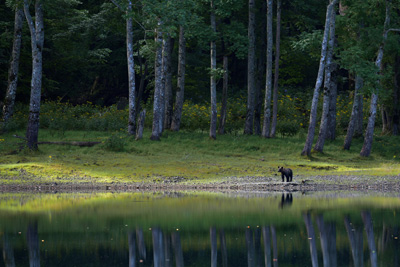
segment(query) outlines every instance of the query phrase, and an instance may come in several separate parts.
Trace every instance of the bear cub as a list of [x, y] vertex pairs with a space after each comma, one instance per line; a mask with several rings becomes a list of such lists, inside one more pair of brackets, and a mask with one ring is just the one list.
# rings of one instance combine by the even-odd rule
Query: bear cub
[[278, 172], [281, 172], [282, 178], [282, 182], [284, 182], [284, 177], [286, 177], [286, 182], [292, 182], [293, 174], [292, 170], [289, 168], [279, 167], [278, 165]]

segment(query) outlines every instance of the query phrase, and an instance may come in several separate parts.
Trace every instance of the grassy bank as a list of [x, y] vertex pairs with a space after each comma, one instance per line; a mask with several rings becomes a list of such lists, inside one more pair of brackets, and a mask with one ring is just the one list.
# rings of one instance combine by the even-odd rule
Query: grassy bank
[[39, 145], [39, 152], [18, 149], [22, 140], [12, 137], [13, 133], [24, 137], [23, 131], [0, 135], [0, 183], [8, 184], [48, 183], [52, 182], [63, 183], [98, 182], [106, 183], [113, 182], [151, 182], [172, 179], [181, 182], [214, 182], [229, 177], [270, 177], [279, 181], [281, 176], [277, 176], [277, 167], [282, 165], [292, 168], [296, 177], [339, 175], [396, 176], [400, 174], [400, 137], [375, 137], [371, 157], [363, 158], [358, 155], [362, 145], [362, 139], [355, 139], [350, 151], [342, 150], [343, 137], [339, 137], [335, 142], [326, 142], [325, 153], [313, 153], [311, 158], [299, 156], [304, 145], [305, 133], [292, 137], [265, 139], [255, 136], [248, 136], [231, 134], [217, 137], [217, 140], [210, 140], [207, 133], [194, 132], [164, 133], [161, 142], [149, 141], [150, 132], [145, 132], [144, 139], [137, 141], [121, 132], [71, 131], [58, 132], [49, 130], [40, 130], [39, 141], [98, 141], [103, 142], [92, 147], [83, 147], [64, 145]]

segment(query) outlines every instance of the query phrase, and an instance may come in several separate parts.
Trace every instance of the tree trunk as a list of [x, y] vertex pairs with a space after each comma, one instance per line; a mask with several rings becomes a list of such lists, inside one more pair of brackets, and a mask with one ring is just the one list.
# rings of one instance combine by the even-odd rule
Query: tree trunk
[[162, 33], [160, 29], [161, 21], [159, 21], [155, 39], [156, 44], [155, 67], [155, 85], [154, 96], [153, 115], [152, 134], [150, 138], [152, 140], [160, 140], [161, 134], [161, 129], [162, 107], [164, 104], [162, 101], [162, 96], [161, 96], [163, 88], [163, 81], [162, 54]]
[[185, 34], [183, 26], [180, 26], [179, 39], [178, 65], [178, 74], [177, 81], [176, 98], [174, 112], [171, 126], [171, 130], [175, 131], [179, 131], [180, 127], [182, 110], [183, 109], [184, 97], [185, 75], [185, 71], [186, 49], [186, 45]]
[[333, 9], [330, 15], [331, 16], [330, 21], [329, 39], [327, 55], [325, 69], [324, 88], [323, 107], [320, 126], [319, 135], [314, 149], [319, 152], [323, 152], [324, 143], [327, 135], [329, 118], [330, 104], [332, 83], [332, 78], [331, 80], [333, 69], [333, 58], [335, 38], [335, 19], [336, 15], [335, 13], [335, 9]]
[[[130, 16], [126, 20], [126, 35], [127, 57], [128, 72], [129, 88], [129, 109], [128, 128], [128, 132], [130, 135], [134, 135], [136, 131], [136, 102], [135, 98], [136, 94], [135, 75], [134, 65], [133, 34], [133, 20]], [[126, 13], [128, 17], [132, 11], [132, 1], [128, 0], [128, 5]]]
[[328, 130], [326, 138], [331, 140], [335, 140], [336, 136], [336, 115], [337, 95], [337, 65], [336, 63], [332, 64], [334, 65], [333, 70], [331, 76], [331, 85], [332, 85], [330, 89], [331, 90], [329, 103], [330, 103], [329, 107], [328, 122]]
[[171, 127], [173, 111], [173, 106], [172, 85], [172, 69], [171, 65], [172, 61], [172, 55], [174, 44], [174, 39], [169, 36], [167, 37], [166, 43], [168, 44], [166, 50], [166, 54], [164, 58], [165, 60], [165, 112], [164, 125], [164, 129], [170, 129]]
[[138, 140], [142, 139], [143, 135], [144, 126], [146, 113], [146, 111], [145, 109], [141, 111], [140, 114], [138, 121], [138, 125], [136, 135], [136, 139], [134, 140]]
[[[210, 84], [211, 98], [211, 107], [210, 126], [210, 130], [209, 137], [212, 139], [216, 139], [217, 116], [217, 111], [216, 80], [215, 76], [216, 66], [216, 45], [215, 40], [212, 40], [210, 46], [211, 68]], [[216, 25], [214, 5], [213, 1], [211, 1], [211, 14], [210, 18], [211, 22], [211, 27], [214, 34], [216, 34]]]
[[137, 96], [136, 113], [137, 115], [140, 111], [141, 107], [141, 103], [143, 95], [145, 84], [146, 79], [147, 81], [148, 69], [148, 65], [147, 60], [144, 64], [144, 73], [141, 71], [140, 70], [141, 76], [138, 93]]
[[265, 81], [264, 76], [266, 72], [266, 65], [265, 67], [266, 59], [266, 17], [265, 15], [267, 11], [267, 5], [266, 1], [262, 1], [261, 16], [262, 20], [261, 25], [261, 31], [260, 35], [261, 43], [259, 51], [260, 51], [260, 55], [258, 57], [257, 80], [257, 86], [255, 96], [255, 103], [254, 126], [254, 134], [261, 135], [262, 130], [261, 123], [261, 118], [263, 99], [262, 94], [264, 87], [264, 83]]
[[169, 43], [167, 39], [170, 39], [169, 34], [166, 35], [166, 36], [162, 38], [162, 64], [160, 91], [160, 104], [161, 102], [160, 111], [161, 112], [159, 125], [160, 129], [160, 135], [161, 135], [164, 129], [165, 113], [165, 98], [165, 79], [167, 71], [166, 68], [167, 64], [166, 63], [166, 58], [168, 53], [169, 47]]
[[16, 95], [18, 78], [19, 64], [20, 53], [21, 49], [22, 29], [24, 14], [24, 10], [16, 6], [15, 13], [14, 32], [12, 53], [9, 71], [8, 74], [8, 83], [3, 109], [3, 123], [5, 127], [7, 123], [10, 118], [11, 118], [13, 114], [14, 106]]
[[362, 100], [362, 96], [360, 93], [360, 91], [363, 85], [363, 81], [361, 77], [358, 75], [356, 75], [355, 83], [354, 100], [349, 124], [347, 129], [347, 133], [345, 138], [344, 147], [345, 150], [349, 150], [351, 145], [352, 139], [353, 138], [356, 127], [357, 119], [359, 116], [359, 109], [360, 101]]
[[[376, 88], [376, 91], [372, 93], [371, 98], [370, 109], [367, 128], [365, 134], [364, 143], [360, 155], [364, 157], [368, 157], [370, 155], [372, 147], [373, 135], [377, 110], [378, 98], [378, 91]], [[390, 5], [388, 0], [386, 2], [386, 16], [384, 24], [384, 30], [382, 42], [379, 48], [377, 57], [375, 63], [377, 68], [381, 73], [382, 69], [382, 62], [384, 51], [384, 46], [386, 42], [388, 33], [387, 29], [389, 25], [390, 19]], [[379, 79], [376, 84], [380, 83]]]
[[393, 104], [394, 108], [393, 115], [393, 129], [392, 134], [395, 135], [399, 135], [400, 119], [399, 97], [399, 85], [398, 80], [400, 76], [400, 55], [396, 55], [395, 67], [394, 69], [395, 73], [393, 79], [394, 88], [392, 89], [394, 90], [393, 97]]
[[277, 118], [278, 108], [278, 90], [279, 82], [278, 84], [279, 78], [279, 69], [280, 47], [280, 42], [281, 20], [281, 0], [277, 0], [277, 4], [276, 35], [275, 56], [275, 65], [274, 82], [273, 103], [273, 113], [272, 120], [271, 133], [271, 137], [275, 137], [276, 133]]
[[248, 93], [247, 100], [247, 108], [245, 125], [244, 134], [253, 134], [253, 127], [254, 113], [255, 105], [254, 107], [255, 99], [255, 66], [255, 44], [255, 0], [249, 0], [248, 5], [249, 20], [248, 23], [248, 37], [249, 41], [248, 54], [247, 82], [247, 89]]
[[224, 130], [225, 126], [227, 109], [227, 104], [228, 92], [227, 94], [228, 88], [228, 79], [229, 75], [228, 70], [228, 56], [224, 54], [223, 61], [223, 70], [224, 68], [223, 83], [222, 102], [220, 118], [218, 132], [220, 134], [224, 134]]
[[272, 59], [273, 37], [272, 24], [273, 0], [267, 0], [267, 49], [266, 72], [266, 89], [264, 107], [264, 116], [262, 133], [262, 137], [266, 138], [270, 138], [270, 129], [271, 109], [270, 104], [271, 106], [272, 84]]
[[44, 39], [44, 34], [43, 11], [42, 2], [38, 0], [35, 3], [35, 23], [33, 20], [29, 12], [29, 4], [28, 0], [24, 0], [24, 9], [25, 15], [30, 31], [31, 36], [32, 58], [32, 67], [31, 90], [28, 125], [26, 134], [27, 140], [27, 145], [29, 149], [34, 150], [38, 149], [37, 143], [38, 139], [39, 127], [40, 103], [41, 97], [42, 71], [42, 54]]
[[328, 38], [330, 30], [330, 25], [331, 15], [338, 0], [332, 0], [327, 8], [324, 33], [321, 50], [321, 56], [319, 65], [319, 69], [316, 81], [312, 102], [311, 110], [310, 115], [310, 119], [306, 141], [301, 155], [309, 156], [311, 154], [311, 150], [315, 132], [315, 128], [317, 120], [317, 109], [318, 105], [319, 93], [323, 80], [327, 50], [328, 42]]

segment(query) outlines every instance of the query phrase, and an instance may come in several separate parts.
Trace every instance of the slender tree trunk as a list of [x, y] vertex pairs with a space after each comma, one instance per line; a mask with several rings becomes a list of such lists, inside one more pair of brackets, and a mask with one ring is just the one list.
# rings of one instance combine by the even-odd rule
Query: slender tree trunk
[[161, 134], [161, 127], [160, 123], [162, 122], [161, 117], [162, 119], [162, 107], [164, 104], [162, 101], [162, 96], [161, 96], [163, 88], [163, 80], [162, 75], [163, 77], [162, 58], [162, 32], [160, 31], [161, 21], [158, 21], [158, 28], [156, 34], [155, 40], [157, 48], [156, 47], [155, 64], [155, 83], [154, 98], [153, 115], [152, 134], [150, 138], [152, 140], [160, 140]]
[[183, 26], [180, 26], [179, 41], [178, 69], [177, 85], [176, 96], [176, 100], [173, 118], [171, 128], [174, 131], [179, 131], [180, 127], [181, 117], [184, 100], [185, 73], [186, 46], [185, 34]]
[[166, 129], [170, 129], [171, 127], [173, 111], [173, 105], [172, 84], [172, 69], [171, 65], [172, 61], [172, 55], [174, 44], [174, 39], [169, 36], [168, 37], [166, 43], [168, 43], [168, 45], [166, 49], [166, 54], [164, 58], [165, 60], [165, 109], [164, 128]]
[[271, 106], [272, 84], [272, 63], [273, 33], [272, 28], [273, 0], [267, 0], [267, 49], [266, 72], [266, 90], [264, 106], [264, 116], [262, 133], [262, 137], [266, 138], [270, 138], [270, 129], [271, 109], [270, 104]]
[[275, 56], [275, 65], [274, 82], [273, 103], [273, 113], [272, 120], [271, 133], [271, 137], [275, 137], [276, 133], [277, 118], [278, 108], [278, 90], [279, 82], [278, 84], [279, 78], [279, 69], [280, 47], [280, 42], [281, 20], [281, 0], [277, 0], [277, 4], [276, 35]]
[[255, 102], [254, 125], [254, 134], [261, 135], [262, 130], [261, 123], [261, 117], [263, 100], [262, 93], [263, 92], [265, 79], [264, 76], [266, 72], [266, 30], [266, 17], [265, 15], [267, 11], [267, 5], [266, 1], [262, 1], [261, 14], [262, 21], [261, 26], [261, 31], [260, 36], [261, 42], [260, 49], [260, 53], [258, 57], [257, 80], [257, 86], [255, 96]]
[[132, 1], [128, 0], [128, 5], [126, 13], [128, 17], [126, 20], [126, 35], [127, 57], [128, 72], [129, 88], [129, 109], [128, 130], [129, 135], [135, 135], [136, 131], [136, 102], [135, 98], [136, 94], [135, 75], [134, 65], [133, 32], [133, 20], [129, 16], [132, 11]]
[[244, 134], [253, 134], [253, 128], [255, 95], [255, 65], [256, 61], [255, 56], [255, 12], [255, 0], [249, 0], [248, 5], [249, 20], [248, 23], [248, 37], [249, 41], [248, 54], [247, 82], [247, 89], [248, 93], [247, 100], [247, 111], [245, 125]]
[[333, 63], [333, 71], [331, 74], [331, 86], [330, 90], [331, 90], [329, 103], [330, 103], [329, 107], [328, 122], [328, 130], [326, 138], [332, 141], [335, 140], [336, 136], [336, 115], [337, 95], [337, 64]]
[[227, 109], [228, 87], [228, 79], [229, 75], [228, 70], [228, 56], [224, 54], [223, 61], [223, 70], [224, 68], [223, 83], [222, 102], [220, 118], [218, 132], [220, 134], [224, 134], [224, 130], [225, 126]]
[[37, 144], [38, 140], [40, 107], [42, 76], [42, 54], [44, 39], [43, 9], [41, 0], [37, 0], [35, 3], [35, 20], [34, 22], [29, 12], [29, 4], [28, 0], [24, 0], [24, 10], [26, 19], [30, 30], [32, 51], [32, 68], [31, 91], [28, 123], [26, 135], [28, 148], [32, 150], [37, 150], [38, 148]]
[[[364, 157], [368, 157], [370, 155], [372, 147], [373, 135], [377, 110], [378, 98], [378, 89], [375, 93], [374, 91], [371, 96], [370, 111], [368, 121], [368, 123], [365, 134], [364, 143], [360, 155]], [[386, 2], [386, 16], [384, 24], [384, 30], [382, 42], [379, 48], [377, 57], [375, 63], [377, 68], [381, 73], [382, 69], [382, 62], [384, 51], [384, 46], [386, 42], [387, 38], [388, 32], [387, 30], [390, 22], [390, 5], [388, 0]], [[376, 84], [380, 83], [379, 79]]]
[[301, 155], [309, 156], [311, 154], [311, 150], [315, 132], [315, 128], [317, 120], [317, 110], [319, 95], [319, 93], [323, 80], [327, 51], [329, 32], [331, 22], [330, 21], [332, 16], [331, 15], [338, 0], [332, 0], [327, 8], [324, 33], [321, 50], [321, 55], [318, 74], [317, 76], [316, 83], [313, 96], [311, 110], [310, 115], [310, 119], [306, 141]]
[[141, 103], [143, 95], [145, 85], [146, 79], [147, 81], [148, 69], [148, 65], [147, 60], [144, 64], [144, 74], [141, 70], [141, 77], [139, 86], [139, 90], [137, 96], [136, 113], [137, 114], [139, 114], [141, 107]]
[[[210, 130], [209, 137], [212, 139], [216, 139], [217, 117], [217, 109], [216, 82], [215, 73], [214, 73], [216, 69], [216, 45], [215, 40], [213, 40], [210, 45], [211, 69], [210, 85], [211, 97], [211, 107], [210, 126]], [[213, 1], [211, 1], [211, 27], [214, 34], [216, 34], [216, 29], [215, 10]]]
[[24, 16], [24, 12], [22, 8], [16, 6], [15, 13], [14, 29], [13, 46], [11, 60], [8, 75], [8, 83], [3, 109], [3, 122], [5, 126], [13, 114], [14, 106], [16, 96], [18, 77], [19, 66], [19, 62], [21, 46], [22, 32], [22, 28]]
[[328, 48], [325, 69], [324, 90], [323, 105], [323, 109], [321, 119], [319, 134], [316, 144], [314, 149], [319, 152], [323, 152], [324, 143], [327, 135], [329, 118], [330, 104], [330, 99], [332, 84], [331, 80], [333, 69], [333, 58], [335, 38], [335, 18], [336, 16], [334, 8], [331, 13], [330, 24], [330, 28]]
[[393, 104], [394, 108], [393, 115], [393, 130], [392, 134], [395, 135], [399, 135], [400, 125], [400, 117], [399, 96], [399, 85], [398, 80], [400, 76], [400, 55], [396, 55], [395, 68], [395, 73], [393, 79], [394, 86], [393, 91], [394, 89], [393, 98]]
[[167, 52], [169, 49], [169, 43], [167, 40], [169, 37], [168, 33], [166, 36], [162, 38], [162, 64], [160, 91], [160, 104], [161, 102], [160, 111], [161, 113], [159, 125], [160, 129], [160, 133], [161, 135], [164, 129], [165, 113], [165, 98], [165, 79], [167, 70], [166, 69], [166, 57], [168, 53]]
[[345, 150], [349, 150], [351, 145], [352, 139], [353, 138], [356, 127], [357, 120], [359, 111], [359, 107], [360, 103], [362, 100], [362, 96], [360, 93], [360, 91], [363, 85], [363, 81], [361, 77], [358, 75], [356, 75], [355, 82], [354, 100], [349, 124], [348, 126], [344, 144], [344, 148]]

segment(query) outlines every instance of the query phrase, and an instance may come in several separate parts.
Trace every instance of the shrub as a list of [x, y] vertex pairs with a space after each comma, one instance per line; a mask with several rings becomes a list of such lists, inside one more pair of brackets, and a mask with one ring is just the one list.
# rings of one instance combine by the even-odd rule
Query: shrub
[[127, 143], [126, 139], [126, 135], [124, 135], [120, 133], [113, 133], [109, 138], [108, 137], [104, 143], [104, 146], [106, 150], [117, 152], [121, 152], [125, 150], [125, 147]]

